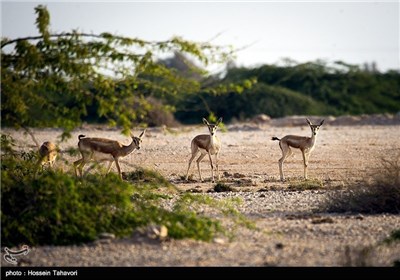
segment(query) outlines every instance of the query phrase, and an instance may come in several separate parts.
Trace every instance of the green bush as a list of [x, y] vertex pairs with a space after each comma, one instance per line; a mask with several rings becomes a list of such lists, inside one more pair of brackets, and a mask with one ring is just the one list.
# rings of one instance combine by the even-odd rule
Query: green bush
[[65, 244], [87, 242], [95, 239], [101, 232], [110, 232], [120, 235], [127, 235], [136, 227], [143, 224], [143, 219], [134, 210], [131, 201], [132, 193], [136, 191], [132, 185], [122, 181], [113, 173], [102, 178], [91, 174], [81, 181], [70, 175], [48, 170], [36, 176], [30, 175], [22, 176], [25, 170], [18, 170], [20, 166], [13, 170], [8, 168], [8, 160], [2, 160], [1, 180], [2, 186], [1, 190], [2, 200], [1, 218], [2, 232], [2, 243], [6, 245], [15, 245], [22, 243], [33, 245], [40, 244]]
[[224, 117], [224, 121], [228, 122], [232, 119], [244, 120], [252, 118], [259, 114], [266, 114], [274, 118], [292, 115], [339, 115], [346, 114], [355, 115], [364, 114], [387, 113], [396, 114], [400, 109], [400, 75], [399, 71], [390, 71], [383, 73], [366, 71], [356, 66], [346, 65], [338, 61], [337, 65], [327, 66], [322, 60], [289, 66], [265, 65], [255, 68], [229, 68], [224, 79], [218, 79], [214, 82], [218, 85], [233, 84], [243, 81], [255, 80], [258, 82], [240, 90], [214, 91], [200, 91], [195, 94], [190, 94], [175, 100], [176, 111], [174, 116], [183, 123], [198, 123], [198, 116], [206, 116], [211, 112]]
[[307, 180], [295, 180], [290, 182], [289, 185], [288, 189], [291, 190], [295, 191], [312, 190], [322, 189], [323, 187], [323, 183], [321, 180], [317, 179], [309, 179]]
[[104, 176], [90, 174], [82, 178], [76, 178], [72, 175], [52, 170], [37, 170], [35, 156], [18, 157], [15, 153], [2, 154], [1, 169], [1, 237], [3, 246], [12, 246], [22, 244], [36, 245], [45, 244], [59, 245], [76, 244], [95, 240], [102, 233], [113, 233], [117, 236], [125, 236], [130, 234], [138, 228], [152, 224], [163, 225], [168, 228], [168, 237], [173, 238], [190, 238], [209, 241], [218, 233], [228, 234], [219, 220], [200, 214], [202, 207], [210, 207], [226, 216], [233, 217], [238, 224], [250, 225], [243, 216], [235, 210], [235, 203], [218, 201], [208, 198], [187, 194], [164, 194], [159, 190], [174, 187], [157, 172], [142, 169], [126, 174], [129, 182], [121, 181], [117, 175], [112, 173]]
[[399, 229], [393, 230], [390, 235], [389, 237], [385, 238], [384, 243], [389, 244], [396, 242], [400, 242], [400, 227]]
[[234, 191], [236, 190], [232, 187], [223, 183], [220, 183], [220, 182], [216, 184], [212, 190], [216, 192], [227, 192]]
[[149, 185], [153, 186], [157, 188], [162, 187], [169, 188], [173, 189], [173, 185], [159, 173], [155, 171], [139, 167], [134, 171], [125, 173], [125, 172], [122, 174], [124, 179], [130, 182], [141, 185]]

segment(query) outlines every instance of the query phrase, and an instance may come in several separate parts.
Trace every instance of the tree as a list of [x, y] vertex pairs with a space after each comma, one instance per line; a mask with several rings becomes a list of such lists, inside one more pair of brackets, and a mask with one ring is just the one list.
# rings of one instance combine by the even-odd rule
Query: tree
[[215, 46], [208, 43], [191, 42], [178, 37], [165, 41], [150, 41], [114, 35], [109, 33], [93, 34], [76, 31], [53, 34], [50, 29], [50, 15], [45, 6], [39, 5], [34, 9], [37, 15], [36, 24], [40, 36], [11, 39], [1, 38], [1, 91], [2, 101], [1, 108], [2, 124], [13, 128], [46, 127], [59, 127], [64, 129], [63, 137], [69, 136], [70, 131], [80, 125], [91, 109], [95, 108], [96, 117], [105, 119], [112, 126], [120, 125], [126, 134], [136, 120], [147, 114], [151, 106], [146, 99], [146, 94], [162, 97], [198, 91], [201, 86], [199, 81], [178, 75], [177, 71], [157, 61], [156, 54], [179, 52], [193, 57], [204, 65], [223, 62], [231, 56], [232, 48], [225, 46]]

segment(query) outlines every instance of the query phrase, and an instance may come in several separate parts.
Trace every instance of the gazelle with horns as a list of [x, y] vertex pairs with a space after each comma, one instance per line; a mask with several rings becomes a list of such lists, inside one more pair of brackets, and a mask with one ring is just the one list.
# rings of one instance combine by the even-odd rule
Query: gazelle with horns
[[215, 155], [215, 161], [217, 173], [218, 181], [220, 178], [219, 173], [218, 156], [221, 146], [221, 142], [216, 135], [217, 130], [219, 125], [222, 121], [222, 118], [219, 118], [215, 124], [211, 124], [203, 117], [203, 122], [208, 128], [209, 132], [208, 136], [207, 134], [198, 135], [192, 139], [191, 144], [191, 158], [190, 158], [186, 175], [186, 180], [188, 180], [188, 175], [192, 161], [197, 155], [200, 151], [201, 154], [197, 160], [197, 164], [200, 180], [203, 181], [200, 168], [200, 163], [203, 158], [208, 154], [211, 166], [212, 182], [214, 182], [214, 168], [212, 159], [210, 155]]
[[276, 137], [272, 137], [272, 140], [278, 140], [280, 147], [282, 151], [282, 156], [279, 160], [280, 179], [283, 181], [285, 180], [283, 172], [283, 164], [286, 158], [288, 158], [292, 153], [291, 147], [294, 148], [300, 149], [302, 153], [304, 166], [304, 178], [307, 179], [307, 173], [308, 161], [309, 157], [315, 146], [318, 131], [320, 127], [324, 122], [323, 120], [317, 125], [312, 124], [310, 120], [306, 118], [306, 120], [309, 125], [311, 129], [311, 137], [307, 137], [294, 135], [288, 135], [280, 139]]
[[112, 166], [113, 162], [115, 162], [120, 178], [122, 179], [121, 169], [119, 163], [119, 158], [127, 156], [131, 153], [136, 149], [140, 149], [141, 142], [146, 130], [144, 130], [137, 138], [131, 133], [132, 142], [128, 145], [124, 145], [118, 141], [102, 138], [88, 138], [84, 135], [79, 135], [78, 138], [79, 139], [78, 146], [82, 156], [82, 158], [74, 162], [75, 173], [78, 177], [78, 170], [81, 177], [82, 175], [82, 171], [84, 166], [91, 161], [103, 162], [110, 161], [107, 171], [108, 174]]

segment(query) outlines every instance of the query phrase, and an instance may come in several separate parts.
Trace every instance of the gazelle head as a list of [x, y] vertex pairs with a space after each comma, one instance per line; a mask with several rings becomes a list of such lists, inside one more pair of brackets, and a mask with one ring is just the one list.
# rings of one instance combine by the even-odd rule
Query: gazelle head
[[215, 124], [211, 124], [204, 118], [203, 117], [203, 122], [208, 128], [211, 136], [214, 136], [216, 134], [218, 127], [218, 125], [222, 122], [222, 118], [223, 117], [219, 118], [217, 122]]
[[309, 125], [311, 129], [313, 137], [314, 136], [316, 136], [320, 127], [324, 122], [324, 120], [321, 121], [320, 124], [316, 125], [312, 124], [310, 120], [307, 117], [306, 120]]
[[140, 149], [140, 145], [142, 141], [142, 139], [146, 131], [146, 129], [144, 129], [142, 133], [137, 137], [132, 134], [132, 132], [130, 133], [132, 138], [132, 143], [134, 144], [135, 148], [136, 149]]
[[53, 143], [49, 141], [45, 141], [40, 147], [39, 150], [39, 154], [43, 161], [42, 163], [44, 164], [49, 161], [54, 161], [57, 156], [57, 146]]
[[56, 145], [53, 142], [47, 141], [40, 146], [39, 151], [39, 160], [38, 162], [42, 167], [48, 164], [51, 168], [53, 166], [56, 159], [58, 155], [58, 149]]

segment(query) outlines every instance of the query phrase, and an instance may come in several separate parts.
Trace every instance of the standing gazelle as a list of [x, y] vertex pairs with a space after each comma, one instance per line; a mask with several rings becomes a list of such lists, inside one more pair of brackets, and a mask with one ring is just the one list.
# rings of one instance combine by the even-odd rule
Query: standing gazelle
[[280, 139], [276, 137], [272, 137], [272, 140], [278, 140], [280, 147], [282, 151], [282, 156], [279, 160], [280, 179], [283, 181], [285, 180], [283, 172], [283, 164], [286, 158], [287, 158], [292, 154], [291, 147], [300, 149], [302, 153], [304, 165], [304, 178], [307, 179], [307, 171], [308, 161], [310, 154], [313, 150], [315, 146], [317, 134], [320, 127], [324, 122], [324, 120], [321, 121], [319, 125], [313, 125], [309, 119], [305, 119], [310, 126], [312, 134], [311, 137], [298, 136], [294, 135], [288, 135]]
[[191, 142], [191, 158], [190, 158], [186, 175], [186, 180], [188, 180], [188, 175], [191, 164], [196, 155], [200, 152], [201, 154], [197, 160], [197, 164], [200, 180], [203, 181], [200, 168], [200, 163], [203, 158], [208, 154], [211, 166], [212, 182], [214, 182], [214, 169], [212, 160], [211, 155], [215, 155], [215, 161], [217, 172], [218, 181], [220, 179], [219, 172], [218, 160], [218, 156], [221, 146], [221, 142], [216, 135], [217, 129], [218, 129], [218, 125], [222, 122], [222, 118], [219, 118], [216, 124], [211, 124], [203, 117], [203, 122], [208, 128], [210, 134], [208, 135], [204, 134], [195, 136]]
[[122, 180], [121, 168], [120, 170], [119, 159], [120, 157], [124, 157], [132, 153], [136, 149], [140, 149], [140, 145], [142, 141], [142, 138], [146, 130], [144, 130], [139, 137], [136, 137], [131, 133], [132, 142], [127, 146], [117, 141], [103, 138], [85, 138], [85, 135], [79, 135], [78, 138], [79, 139], [78, 146], [82, 156], [82, 158], [74, 162], [75, 173], [78, 177], [78, 170], [81, 177], [82, 175], [82, 170], [85, 165], [91, 161], [103, 162], [108, 161], [110, 162], [107, 170], [107, 174], [110, 170], [113, 162], [115, 162], [120, 177]]

